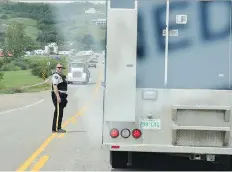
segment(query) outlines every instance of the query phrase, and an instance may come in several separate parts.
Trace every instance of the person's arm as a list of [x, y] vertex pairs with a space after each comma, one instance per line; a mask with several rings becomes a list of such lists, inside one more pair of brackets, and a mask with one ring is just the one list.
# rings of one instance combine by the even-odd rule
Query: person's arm
[[59, 93], [57, 85], [53, 84], [54, 92], [57, 98], [58, 96], [59, 98]]
[[54, 74], [52, 79], [53, 89], [54, 87], [54, 92], [57, 98], [58, 103], [60, 103], [61, 99], [60, 98], [58, 89], [57, 85], [59, 84], [59, 76], [55, 74]]

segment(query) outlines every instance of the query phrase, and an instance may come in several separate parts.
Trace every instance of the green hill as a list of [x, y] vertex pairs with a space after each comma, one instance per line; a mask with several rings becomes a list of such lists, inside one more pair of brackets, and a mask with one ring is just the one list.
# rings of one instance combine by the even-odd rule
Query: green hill
[[[62, 4], [56, 4], [54, 5], [38, 3], [1, 3], [0, 10], [0, 42], [4, 41], [3, 40], [3, 34], [8, 24], [12, 22], [19, 22], [26, 26], [26, 34], [29, 36], [40, 45], [51, 42], [60, 42], [75, 41], [80, 43], [82, 38], [86, 34], [90, 34], [97, 43], [105, 39], [105, 30], [95, 25], [90, 24], [91, 20], [99, 18], [105, 18], [105, 5], [97, 5], [89, 3], [82, 4], [78, 3]], [[92, 14], [85, 14], [84, 11], [89, 8], [95, 8], [100, 13]]]
[[9, 23], [13, 22], [17, 22], [21, 23], [26, 26], [26, 34], [32, 38], [34, 40], [36, 40], [37, 36], [39, 32], [39, 29], [37, 27], [37, 21], [32, 19], [26, 18], [16, 17], [18, 18], [9, 18], [6, 20], [7, 19], [3, 20], [0, 20], [0, 23], [8, 25]]

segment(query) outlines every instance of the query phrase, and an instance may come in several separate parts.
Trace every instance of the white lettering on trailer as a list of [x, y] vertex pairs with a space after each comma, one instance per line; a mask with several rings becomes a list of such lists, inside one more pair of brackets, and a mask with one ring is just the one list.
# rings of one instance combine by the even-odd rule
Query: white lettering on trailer
[[[169, 30], [169, 36], [178, 36], [178, 30], [176, 29], [172, 29], [174, 30]], [[166, 36], [166, 29], [163, 29], [163, 36]]]
[[187, 15], [176, 15], [176, 24], [187, 24]]

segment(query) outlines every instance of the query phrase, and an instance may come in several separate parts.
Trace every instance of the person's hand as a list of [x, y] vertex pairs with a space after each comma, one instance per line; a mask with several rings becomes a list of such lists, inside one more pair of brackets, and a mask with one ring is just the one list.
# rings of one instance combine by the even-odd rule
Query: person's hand
[[59, 97], [57, 97], [57, 102], [60, 103], [61, 102], [61, 98]]

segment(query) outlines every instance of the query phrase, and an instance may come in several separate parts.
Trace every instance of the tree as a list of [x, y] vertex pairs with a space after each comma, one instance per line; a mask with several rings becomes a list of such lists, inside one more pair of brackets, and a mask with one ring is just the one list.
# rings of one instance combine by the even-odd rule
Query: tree
[[1, 19], [8, 19], [7, 15], [3, 15], [2, 14]]
[[86, 35], [85, 34], [82, 40], [82, 43], [85, 47], [85, 49], [91, 49], [92, 45], [96, 43], [95, 42], [93, 36], [89, 34]]
[[8, 53], [11, 53], [13, 58], [21, 58], [24, 54], [24, 49], [27, 44], [27, 38], [25, 32], [25, 26], [20, 23], [14, 22], [16, 23], [12, 23], [8, 26], [5, 37], [5, 45], [4, 47], [6, 52], [9, 52], [4, 54], [6, 56], [8, 56]]
[[3, 78], [3, 72], [0, 72], [0, 82]]
[[4, 41], [4, 31], [5, 33], [4, 27], [0, 25], [0, 46], [2, 47], [4, 45], [2, 45]]
[[26, 36], [25, 39], [25, 45], [24, 49], [28, 51], [32, 51], [33, 50], [38, 49], [41, 47], [33, 40], [32, 39], [32, 38], [28, 36]]
[[[0, 71], [0, 82], [3, 78], [3, 72]], [[3, 64], [3, 60], [0, 60], [0, 69], [1, 69], [4, 63]]]
[[102, 50], [105, 50], [106, 46], [106, 40], [105, 39], [101, 39], [99, 42], [100, 46]]
[[[31, 71], [32, 75], [37, 76], [40, 78], [42, 78], [42, 74], [45, 73], [46, 77], [50, 76], [51, 74], [51, 70], [55, 69], [56, 65], [58, 62], [61, 63], [66, 67], [67, 65], [66, 59], [64, 58], [62, 58], [58, 61], [55, 59], [45, 60], [37, 61], [32, 70]], [[48, 62], [50, 62], [50, 66], [47, 65]]]

